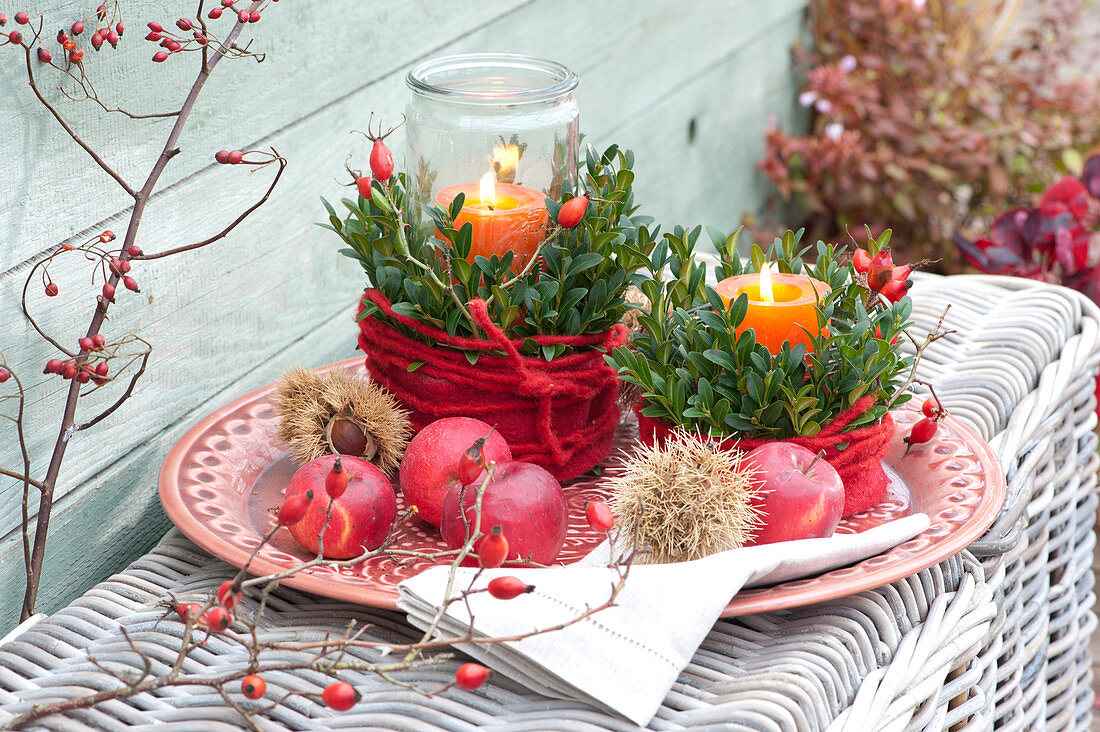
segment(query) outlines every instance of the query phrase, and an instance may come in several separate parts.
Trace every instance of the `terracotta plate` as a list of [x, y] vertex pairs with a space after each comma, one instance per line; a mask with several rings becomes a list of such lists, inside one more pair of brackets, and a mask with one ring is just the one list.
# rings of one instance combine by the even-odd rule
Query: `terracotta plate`
[[[894, 414], [900, 429], [884, 463], [893, 480], [888, 498], [874, 509], [843, 521], [838, 532], [858, 532], [913, 511], [928, 513], [933, 525], [918, 537], [874, 558], [818, 576], [739, 593], [725, 610], [724, 617], [788, 608], [833, 599], [876, 587], [925, 569], [966, 547], [993, 523], [1005, 499], [1003, 470], [989, 448], [974, 432], [948, 417], [932, 442], [916, 447], [905, 456], [902, 438], [920, 415], [904, 408]], [[217, 410], [189, 430], [168, 454], [159, 477], [160, 498], [169, 517], [189, 538], [215, 556], [240, 567], [273, 523], [272, 515], [295, 468], [275, 436], [276, 419], [268, 398], [275, 386], [270, 384]], [[427, 560], [399, 565], [384, 556], [347, 568], [315, 567], [283, 581], [286, 585], [337, 599], [395, 610], [397, 583], [429, 566]], [[583, 508], [586, 500], [605, 497], [596, 478], [589, 475], [566, 483], [570, 512], [570, 529], [559, 561], [567, 565], [578, 560], [603, 540], [603, 535], [586, 527]], [[311, 557], [281, 530], [252, 563], [253, 571], [265, 574], [283, 570]], [[444, 547], [435, 529], [412, 518], [397, 530], [395, 547], [425, 551]], [[627, 446], [637, 433], [632, 417], [619, 426], [615, 445]], [[328, 366], [363, 374], [361, 357]], [[399, 494], [399, 516], [405, 510]], [[613, 458], [603, 463], [612, 468]]]

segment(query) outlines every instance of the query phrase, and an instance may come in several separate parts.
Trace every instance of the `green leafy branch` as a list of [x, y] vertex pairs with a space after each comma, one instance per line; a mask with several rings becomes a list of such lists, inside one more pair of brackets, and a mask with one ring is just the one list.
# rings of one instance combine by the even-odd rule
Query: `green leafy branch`
[[[648, 277], [639, 286], [650, 302], [650, 310], [638, 318], [642, 332], [635, 336], [633, 347], [618, 348], [607, 358], [624, 380], [641, 387], [644, 415], [714, 437], [739, 435], [777, 439], [818, 434], [822, 427], [867, 394], [875, 397], [875, 405], [851, 423], [849, 430], [879, 421], [890, 406], [898, 406], [909, 398], [902, 391], [915, 360], [892, 345], [910, 324], [911, 302], [907, 297], [894, 304], [870, 292], [864, 279], [853, 271], [843, 247], [818, 242], [812, 267], [804, 262], [810, 247], [800, 247], [801, 232], [787, 232], [765, 251], [753, 244], [747, 262], [738, 256], [739, 230], [727, 236], [713, 229], [709, 232], [721, 258], [713, 273], [719, 279], [761, 270], [769, 260], [776, 263], [780, 272], [808, 275], [828, 284], [832, 290], [817, 304], [819, 334], [812, 337], [812, 354], [802, 345], [785, 344], [775, 357], [757, 341], [751, 328], [737, 333], [749, 306], [744, 293], [728, 307], [706, 281], [706, 268], [694, 256], [701, 228], [666, 233], [649, 258]], [[876, 250], [888, 241], [889, 233], [872, 245]]]
[[[472, 247], [472, 226], [467, 222], [457, 229], [453, 226], [465, 200], [460, 194], [447, 209], [434, 207], [424, 210], [435, 232], [411, 224], [405, 175], [400, 174], [385, 182], [373, 181], [371, 198], [344, 199], [340, 202], [348, 212], [342, 219], [331, 204], [323, 200], [329, 221], [319, 225], [336, 233], [348, 245], [340, 251], [360, 263], [371, 287], [381, 292], [392, 304], [394, 312], [442, 330], [453, 336], [480, 337], [465, 304], [475, 298], [485, 299], [491, 317], [511, 339], [524, 339], [523, 352], [550, 360], [571, 350], [565, 345], [538, 345], [532, 338], [539, 335], [576, 336], [603, 333], [620, 320], [627, 308], [625, 293], [629, 286], [644, 279], [641, 270], [648, 268], [655, 233], [649, 230], [650, 218], [637, 216], [632, 194], [634, 154], [612, 145], [601, 154], [589, 147], [576, 191], [566, 182], [561, 200], [546, 199], [549, 221], [546, 236], [535, 255], [522, 268], [512, 252], [467, 261]], [[585, 218], [575, 228], [565, 229], [555, 223], [561, 205], [582, 191], [591, 198]], [[421, 337], [383, 313], [373, 303], [367, 303], [360, 317], [377, 316], [410, 337]]]

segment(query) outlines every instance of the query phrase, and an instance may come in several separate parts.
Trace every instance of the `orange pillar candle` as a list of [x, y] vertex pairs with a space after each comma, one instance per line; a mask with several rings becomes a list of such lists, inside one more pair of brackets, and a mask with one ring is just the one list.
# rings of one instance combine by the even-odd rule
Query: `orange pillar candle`
[[792, 347], [800, 343], [806, 346], [807, 354], [813, 350], [811, 338], [820, 334], [816, 305], [831, 289], [827, 284], [807, 276], [770, 272], [770, 265], [760, 272], [732, 277], [721, 281], [715, 288], [727, 308], [743, 293], [748, 296], [748, 310], [736, 332], [739, 336], [746, 328], [752, 328], [757, 342], [763, 345], [774, 355], [781, 351], [784, 342], [790, 342]]
[[513, 270], [521, 269], [544, 238], [548, 217], [543, 194], [536, 190], [522, 186], [495, 182], [495, 174], [490, 171], [477, 183], [463, 184], [446, 187], [437, 194], [434, 202], [447, 209], [459, 193], [465, 194], [464, 204], [454, 223], [454, 229], [460, 229], [466, 222], [472, 226], [472, 245], [468, 259], [472, 264], [476, 256], [490, 257], [495, 254], [500, 258], [510, 250], [516, 254]]

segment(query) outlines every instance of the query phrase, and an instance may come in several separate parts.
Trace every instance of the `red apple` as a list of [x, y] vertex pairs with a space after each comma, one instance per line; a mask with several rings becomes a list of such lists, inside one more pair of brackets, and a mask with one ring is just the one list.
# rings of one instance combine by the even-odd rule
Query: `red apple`
[[[562, 487], [548, 471], [538, 465], [516, 461], [497, 463], [482, 498], [481, 513], [481, 531], [487, 534], [493, 526], [501, 525], [509, 548], [507, 559], [521, 559], [549, 565], [555, 560], [562, 547], [568, 526], [568, 511], [566, 498]], [[466, 541], [466, 528], [459, 506], [459, 497], [464, 488], [456, 483], [448, 492], [442, 508], [441, 533], [449, 548], [459, 548]], [[472, 527], [476, 519], [475, 507], [477, 487], [485, 481], [483, 474], [463, 491], [466, 520]]]
[[[333, 504], [331, 517], [323, 537], [324, 555], [329, 558], [344, 559], [357, 557], [367, 549], [378, 548], [387, 537], [396, 517], [396, 497], [392, 486], [384, 474], [370, 462], [356, 457], [344, 455], [340, 458], [349, 478], [347, 489]], [[306, 463], [294, 474], [286, 491], [287, 498], [313, 490], [314, 497], [304, 517], [288, 527], [292, 536], [304, 548], [316, 554], [319, 544], [318, 538], [325, 523], [326, 513], [330, 499], [325, 488], [325, 480], [337, 456], [328, 455]]]
[[842, 480], [833, 466], [806, 448], [787, 442], [770, 442], [753, 449], [744, 458], [745, 466], [756, 471], [756, 478], [762, 482], [761, 488], [762, 494], [752, 503], [763, 512], [764, 525], [749, 545], [770, 543], [789, 540], [832, 536], [841, 518], [844, 502], [844, 489]]
[[464, 417], [447, 417], [428, 424], [409, 442], [400, 467], [400, 485], [407, 505], [414, 507], [418, 516], [434, 526], [440, 526], [442, 505], [449, 489], [458, 483], [458, 463], [463, 454], [480, 438], [486, 438], [483, 451], [485, 462], [504, 462], [512, 459], [510, 448], [504, 438], [488, 424], [476, 419]]

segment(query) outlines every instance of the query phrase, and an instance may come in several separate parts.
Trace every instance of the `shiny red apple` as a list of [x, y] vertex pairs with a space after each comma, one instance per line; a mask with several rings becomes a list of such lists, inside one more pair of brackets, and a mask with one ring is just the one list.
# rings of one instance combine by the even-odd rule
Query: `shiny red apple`
[[504, 438], [488, 424], [476, 419], [464, 417], [447, 417], [428, 424], [411, 440], [402, 459], [399, 481], [407, 505], [413, 507], [420, 518], [435, 526], [440, 526], [442, 505], [450, 488], [458, 483], [458, 464], [463, 454], [480, 438], [486, 438], [483, 450], [485, 463], [512, 460], [510, 448]]
[[325, 480], [338, 456], [328, 455], [308, 462], [296, 471], [286, 491], [287, 498], [302, 494], [312, 488], [314, 496], [304, 517], [288, 527], [293, 538], [303, 547], [314, 553], [318, 551], [320, 532], [324, 528], [323, 544], [325, 557], [336, 559], [347, 559], [356, 557], [381, 545], [388, 535], [396, 517], [396, 498], [390, 481], [377, 467], [365, 460], [348, 455], [340, 456], [343, 467], [349, 477], [346, 489], [334, 502], [327, 526], [325, 522], [329, 499], [325, 486]]
[[770, 442], [755, 448], [744, 456], [744, 465], [755, 472], [755, 477], [760, 483], [761, 494], [752, 503], [762, 511], [764, 525], [747, 545], [771, 543], [790, 540], [832, 536], [841, 518], [844, 504], [844, 489], [842, 480], [835, 468], [824, 459], [807, 449], [789, 442]]
[[[555, 560], [562, 547], [568, 526], [568, 505], [562, 486], [548, 471], [538, 465], [516, 461], [497, 463], [485, 489], [481, 505], [481, 531], [487, 535], [493, 526], [500, 525], [508, 544], [508, 560], [529, 560], [539, 564], [550, 564]], [[472, 526], [476, 518], [476, 488], [484, 483], [487, 473], [483, 473], [463, 490], [458, 484], [451, 488], [443, 505], [441, 531], [444, 540], [450, 548], [459, 548], [466, 540], [467, 522]], [[460, 494], [463, 500], [466, 522], [460, 509]]]

